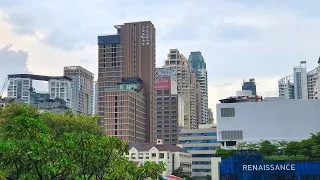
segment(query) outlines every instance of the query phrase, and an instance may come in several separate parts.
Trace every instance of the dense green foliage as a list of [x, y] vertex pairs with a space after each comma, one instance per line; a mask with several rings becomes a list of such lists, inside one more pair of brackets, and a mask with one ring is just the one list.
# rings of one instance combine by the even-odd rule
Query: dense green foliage
[[183, 168], [179, 167], [179, 168], [172, 171], [172, 175], [182, 178], [185, 178], [187, 180], [192, 180], [191, 176], [189, 176], [191, 175], [183, 171]]
[[239, 143], [235, 149], [230, 150], [228, 149], [218, 148], [215, 155], [217, 157], [231, 157], [235, 153], [257, 153], [265, 155], [267, 160], [299, 160], [316, 159], [320, 159], [320, 133], [316, 134], [311, 134], [311, 138], [298, 142], [297, 141], [287, 142], [283, 141], [279, 142], [272, 142], [265, 140], [259, 143]]
[[128, 153], [128, 144], [114, 137], [107, 137], [103, 135], [98, 125], [98, 117], [90, 117], [82, 115], [75, 115], [68, 111], [63, 115], [47, 113], [39, 113], [36, 108], [26, 105], [21, 105], [13, 104], [0, 111], [0, 179], [30, 179], [34, 180], [65, 179], [89, 180], [93, 179], [122, 180], [141, 180], [149, 177], [156, 180], [165, 169], [165, 165], [148, 162], [145, 163], [143, 167], [137, 167], [135, 163], [123, 156]]

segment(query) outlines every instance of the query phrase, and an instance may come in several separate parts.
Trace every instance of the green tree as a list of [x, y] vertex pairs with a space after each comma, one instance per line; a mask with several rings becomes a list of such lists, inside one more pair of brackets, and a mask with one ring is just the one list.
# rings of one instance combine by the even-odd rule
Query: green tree
[[258, 152], [265, 155], [269, 156], [274, 155], [278, 153], [278, 146], [274, 143], [269, 142], [271, 141], [265, 140], [259, 143], [259, 147]]
[[[112, 180], [117, 179], [121, 180], [125, 179], [134, 180], [149, 177], [156, 180], [165, 169], [163, 164], [157, 164], [149, 162], [142, 167], [138, 167], [132, 162], [123, 156], [128, 153], [128, 144], [114, 137], [107, 137], [102, 134], [97, 122], [96, 117], [89, 117], [81, 115], [77, 116], [69, 112], [62, 115], [46, 113], [40, 115], [36, 108], [25, 105], [14, 105], [5, 108], [0, 113], [1, 126], [0, 127], [0, 180], [3, 176], [7, 179], [33, 179], [37, 180], [58, 179], [80, 179], [84, 180], [99, 179], [103, 179]], [[130, 169], [130, 173], [128, 173], [127, 169]]]
[[191, 176], [187, 173], [184, 171], [183, 172], [183, 168], [179, 167], [179, 168], [172, 171], [172, 175], [182, 178], [185, 178], [187, 180], [192, 180]]
[[301, 151], [300, 143], [295, 141], [291, 141], [290, 143], [289, 141], [284, 149], [284, 154], [288, 156], [293, 156], [299, 154]]
[[234, 152], [233, 150], [227, 150], [220, 147], [218, 147], [215, 154], [215, 157], [227, 158], [232, 156]]

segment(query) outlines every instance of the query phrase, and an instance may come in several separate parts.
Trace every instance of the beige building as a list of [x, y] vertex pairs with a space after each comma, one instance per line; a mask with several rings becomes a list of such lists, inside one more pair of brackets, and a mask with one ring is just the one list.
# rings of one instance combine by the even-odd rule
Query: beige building
[[[195, 105], [196, 103], [196, 99], [195, 95], [190, 91], [195, 91], [195, 85], [191, 85], [191, 78], [190, 66], [188, 61], [183, 54], [180, 53], [178, 49], [170, 49], [170, 51], [165, 62], [165, 66], [164, 67], [170, 68], [175, 70], [177, 81], [177, 86], [178, 94], [180, 94], [185, 101], [184, 108], [185, 113], [184, 118], [184, 126], [183, 128], [189, 129], [193, 128], [197, 128], [196, 123], [197, 125], [197, 117], [196, 119], [197, 114]], [[195, 81], [193, 80], [192, 80], [193, 83]]]
[[160, 161], [165, 163], [166, 165], [166, 171], [162, 172], [164, 176], [168, 175], [172, 175], [172, 171], [180, 167], [184, 170], [183, 171], [190, 175], [191, 175], [191, 154], [186, 151], [183, 149], [181, 147], [169, 144], [163, 144], [162, 140], [157, 140], [157, 143], [129, 143], [129, 154], [126, 156], [132, 161], [133, 161], [137, 164], [143, 165], [146, 161], [150, 161], [152, 162], [159, 163]]
[[149, 21], [139, 22], [126, 23], [122, 25], [116, 25], [117, 34], [113, 35], [98, 36], [99, 65], [98, 76], [98, 113], [101, 118], [101, 124], [107, 135], [120, 137], [123, 140], [131, 142], [155, 142], [156, 133], [155, 112], [156, 108], [154, 80], [155, 80], [155, 29], [153, 24]]
[[80, 66], [67, 66], [69, 67], [64, 67], [64, 76], [69, 76], [72, 80], [71, 87], [72, 91], [72, 95], [71, 106], [74, 113], [82, 113], [86, 115], [90, 115], [93, 114], [94, 96], [94, 74], [91, 72]]

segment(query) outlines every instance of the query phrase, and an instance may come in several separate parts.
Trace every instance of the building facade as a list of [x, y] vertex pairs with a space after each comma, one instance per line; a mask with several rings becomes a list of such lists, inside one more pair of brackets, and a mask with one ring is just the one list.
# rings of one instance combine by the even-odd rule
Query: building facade
[[280, 97], [284, 97], [288, 99], [313, 99], [317, 98], [314, 95], [317, 88], [317, 83], [319, 78], [319, 74], [320, 68], [318, 67], [309, 72], [307, 72], [307, 70], [306, 61], [301, 61], [299, 66], [295, 66], [293, 69], [293, 74], [280, 79], [278, 82], [279, 96]]
[[171, 76], [157, 76], [156, 79], [155, 87], [157, 94], [157, 100], [156, 111], [157, 129], [156, 133], [157, 135], [157, 139], [162, 139], [165, 144], [177, 144], [179, 133], [179, 127], [183, 126], [184, 121], [183, 120], [183, 114], [182, 110], [184, 101], [178, 93], [177, 95], [177, 88], [175, 79]]
[[[198, 97], [197, 92], [199, 92], [197, 88], [197, 78], [195, 73], [191, 73], [190, 80], [190, 117], [191, 119], [190, 124], [191, 122], [190, 127], [192, 129], [197, 129], [198, 127], [199, 121], [198, 117], [203, 115], [203, 101], [201, 101], [201, 108], [199, 108], [197, 107], [199, 102], [198, 100], [199, 96]], [[203, 118], [203, 116], [201, 119], [202, 122]], [[200, 111], [201, 109], [201, 113], [200, 115]], [[200, 91], [201, 93], [201, 90]]]
[[307, 72], [306, 61], [301, 61], [300, 64], [300, 66], [295, 66], [293, 70], [294, 84], [294, 89], [295, 99], [308, 99], [307, 81]]
[[208, 79], [207, 75], [206, 64], [202, 55], [200, 51], [195, 51], [197, 52], [191, 52], [191, 54], [189, 56], [188, 60], [190, 63], [191, 71], [196, 74], [197, 81], [199, 81], [201, 89], [202, 99], [202, 120], [204, 123], [208, 123], [209, 122], [208, 113]]
[[208, 113], [209, 119], [209, 123], [212, 124], [214, 123], [214, 117], [213, 112], [211, 108], [209, 108]]
[[216, 105], [217, 136], [219, 141], [225, 146], [233, 146], [240, 142], [260, 142], [261, 140], [278, 141], [300, 141], [309, 138], [310, 134], [320, 132], [320, 123], [319, 119], [320, 115], [320, 100], [274, 100], [272, 101], [253, 102], [243, 103], [221, 103]]
[[71, 108], [72, 91], [71, 87], [71, 83], [72, 79], [66, 76], [46, 76], [30, 74], [12, 74], [8, 76], [8, 85], [7, 94], [8, 98], [15, 98], [23, 100], [25, 103], [30, 104], [36, 103], [36, 99], [39, 98], [41, 99], [38, 94], [35, 93], [35, 89], [33, 87], [33, 80], [46, 81], [48, 82], [48, 90], [46, 98], [53, 99], [58, 98], [63, 99], [66, 103], [67, 107]]
[[143, 165], [146, 161], [150, 161], [152, 162], [159, 163], [160, 161], [166, 164], [166, 171], [163, 172], [163, 176], [172, 175], [172, 171], [181, 167], [186, 174], [191, 175], [191, 154], [186, 151], [180, 147], [178, 146], [167, 144], [163, 144], [162, 140], [157, 140], [157, 143], [129, 143], [129, 154], [126, 156], [132, 161], [133, 161], [137, 164]]
[[196, 113], [196, 111], [191, 111], [191, 104], [196, 104], [197, 102], [191, 99], [190, 91], [192, 90], [191, 87], [191, 76], [190, 65], [188, 61], [183, 54], [180, 53], [178, 49], [170, 49], [166, 60], [165, 61], [165, 66], [163, 67], [173, 69], [176, 74], [177, 82], [177, 88], [178, 94], [182, 96], [182, 97], [185, 101], [184, 106], [185, 113], [184, 118], [184, 124], [183, 128], [189, 129], [192, 128], [192, 124], [197, 124]]
[[254, 95], [258, 94], [256, 92], [256, 86], [255, 79], [253, 78], [249, 78], [251, 79], [244, 79], [243, 82], [242, 86], [242, 90], [248, 90], [252, 91], [252, 95], [256, 96]]
[[314, 90], [313, 94], [314, 93], [313, 95], [314, 99], [320, 99], [320, 56], [318, 62], [319, 65], [317, 69], [318, 69], [318, 77], [315, 84]]
[[50, 99], [54, 99], [58, 98], [62, 99], [66, 102], [66, 106], [69, 108], [72, 108], [72, 79], [66, 76], [63, 76], [68, 78], [69, 79], [62, 78], [64, 79], [50, 79], [48, 82], [49, 89]]
[[211, 158], [215, 156], [216, 148], [220, 146], [220, 145], [217, 141], [216, 125], [212, 124], [200, 124], [198, 129], [184, 129], [180, 131], [179, 141], [182, 145], [183, 149], [189, 152], [192, 156], [192, 179], [206, 180], [207, 176], [211, 174]]
[[197, 99], [196, 106], [197, 115], [198, 123], [198, 127], [200, 123], [201, 124], [205, 124], [205, 121], [204, 121], [202, 113], [204, 112], [203, 109], [203, 102], [202, 104], [203, 97], [201, 89], [200, 82], [198, 81], [196, 81], [196, 101]]
[[95, 81], [94, 86], [94, 114], [98, 114], [98, 83], [99, 82]]
[[279, 80], [278, 81], [278, 85], [279, 97], [282, 97], [288, 99], [293, 99], [295, 98], [294, 91], [293, 75], [289, 75], [289, 76], [284, 77]]
[[64, 67], [64, 76], [69, 76], [72, 80], [72, 109], [74, 113], [82, 113], [86, 115], [90, 115], [93, 114], [94, 96], [94, 74], [80, 66], [67, 66], [69, 67]]
[[[156, 31], [153, 24], [148, 20], [143, 22], [138, 22], [126, 23], [122, 25], [116, 25], [117, 34], [113, 35], [98, 36], [99, 66], [98, 73], [98, 113], [101, 119], [101, 125], [108, 136], [117, 136], [129, 142], [154, 142], [156, 138], [156, 131], [155, 114], [156, 110], [155, 78], [155, 51], [156, 41], [155, 39]], [[136, 109], [133, 108], [135, 103], [140, 108]], [[126, 102], [120, 102], [121, 99]], [[123, 128], [119, 129], [120, 125]]]
[[317, 91], [317, 83], [319, 79], [320, 66], [319, 68], [319, 65], [318, 67], [307, 73], [307, 81], [308, 95], [308, 99], [315, 99], [318, 97], [315, 97], [315, 91]]

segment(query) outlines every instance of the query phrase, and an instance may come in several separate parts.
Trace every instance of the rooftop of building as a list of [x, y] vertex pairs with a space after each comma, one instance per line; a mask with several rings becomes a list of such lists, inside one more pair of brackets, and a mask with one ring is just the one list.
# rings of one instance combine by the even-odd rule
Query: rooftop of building
[[169, 144], [153, 143], [129, 143], [129, 147], [130, 149], [134, 147], [135, 148], [139, 151], [148, 151], [153, 147], [154, 147], [160, 151], [166, 151], [175, 152], [179, 152], [188, 153], [187, 151], [182, 148], [181, 147]]
[[201, 55], [201, 51], [194, 51], [190, 53], [191, 55], [196, 54], [197, 55]]
[[64, 66], [64, 71], [80, 71], [84, 72], [90, 76], [92, 76], [93, 79], [94, 75], [94, 74], [88, 70], [84, 68], [81, 66], [66, 66], [65, 68]]
[[28, 78], [34, 80], [44, 81], [48, 81], [53, 79], [60, 80], [66, 80], [71, 81], [73, 80], [69, 77], [65, 76], [46, 76], [42, 75], [28, 74], [9, 74], [8, 77], [8, 79], [21, 78]]

